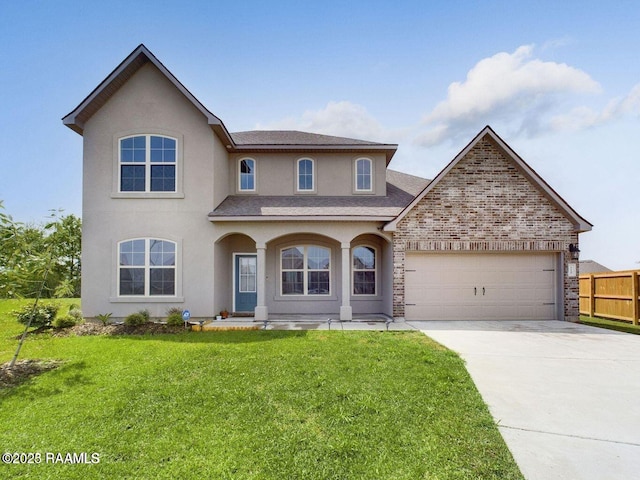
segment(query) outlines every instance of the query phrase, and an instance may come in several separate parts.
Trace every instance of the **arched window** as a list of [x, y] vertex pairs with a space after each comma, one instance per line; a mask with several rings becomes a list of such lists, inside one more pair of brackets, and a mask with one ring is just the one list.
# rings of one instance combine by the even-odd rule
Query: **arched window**
[[331, 252], [329, 248], [313, 245], [301, 245], [281, 249], [281, 295], [330, 295]]
[[255, 172], [255, 160], [247, 158], [240, 160], [239, 170], [240, 168], [239, 177], [239, 191], [256, 191]]
[[139, 135], [121, 138], [119, 142], [119, 192], [176, 192], [176, 182], [177, 140], [173, 138], [155, 135]]
[[120, 296], [176, 296], [176, 244], [172, 241], [148, 238], [121, 241], [118, 246], [118, 292]]
[[303, 192], [306, 191], [314, 191], [315, 187], [314, 170], [314, 163], [312, 159], [306, 158], [297, 160], [297, 191]]
[[372, 191], [372, 163], [370, 159], [366, 158], [360, 158], [356, 160], [355, 171], [355, 187], [356, 191]]
[[376, 249], [370, 246], [358, 246], [353, 249], [352, 256], [353, 295], [376, 295]]

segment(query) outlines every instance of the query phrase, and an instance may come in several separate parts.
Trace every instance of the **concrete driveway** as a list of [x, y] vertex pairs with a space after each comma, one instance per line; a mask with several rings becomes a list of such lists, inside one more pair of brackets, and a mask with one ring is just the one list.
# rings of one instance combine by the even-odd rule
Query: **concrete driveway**
[[466, 362], [468, 371], [489, 408], [506, 442], [525, 477], [530, 480], [579, 479], [615, 480], [640, 478], [640, 337], [566, 322], [550, 321], [476, 321], [472, 322], [406, 322], [443, 345], [459, 353]]

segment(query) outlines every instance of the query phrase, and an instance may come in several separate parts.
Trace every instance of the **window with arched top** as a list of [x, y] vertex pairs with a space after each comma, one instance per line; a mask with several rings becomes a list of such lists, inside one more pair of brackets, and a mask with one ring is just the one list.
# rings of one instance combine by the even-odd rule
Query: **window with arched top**
[[370, 192], [373, 190], [372, 185], [372, 161], [367, 158], [358, 158], [355, 163], [355, 190], [361, 192]]
[[376, 295], [376, 250], [374, 247], [365, 245], [356, 247], [352, 250], [352, 268], [353, 290], [353, 295]]
[[297, 161], [297, 186], [296, 188], [298, 192], [311, 192], [315, 190], [315, 182], [314, 161], [309, 158], [302, 158]]
[[119, 140], [119, 192], [176, 192], [177, 139], [164, 136], [147, 134], [124, 137]]
[[240, 160], [239, 165], [239, 191], [256, 191], [256, 163], [254, 159], [249, 158], [245, 158]]
[[331, 252], [329, 248], [315, 245], [300, 245], [281, 249], [280, 254], [281, 280], [281, 295], [330, 295], [331, 291], [330, 285], [331, 267]]
[[118, 242], [118, 296], [176, 296], [176, 243], [168, 240], [149, 238], [140, 238]]

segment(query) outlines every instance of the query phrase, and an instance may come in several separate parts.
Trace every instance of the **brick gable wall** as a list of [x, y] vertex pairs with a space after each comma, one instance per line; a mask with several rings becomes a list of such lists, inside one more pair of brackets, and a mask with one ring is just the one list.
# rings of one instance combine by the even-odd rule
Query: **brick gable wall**
[[[490, 137], [484, 136], [398, 224], [394, 236], [394, 289], [393, 308], [395, 317], [404, 317], [404, 264], [406, 251], [413, 251], [544, 252], [567, 252], [569, 243], [578, 244], [578, 236], [572, 223], [563, 214], [537, 187], [533, 185], [512, 160], [506, 156]], [[578, 316], [578, 278], [569, 278], [564, 274], [564, 313], [566, 320]], [[564, 273], [570, 260], [567, 253], [562, 255]]]

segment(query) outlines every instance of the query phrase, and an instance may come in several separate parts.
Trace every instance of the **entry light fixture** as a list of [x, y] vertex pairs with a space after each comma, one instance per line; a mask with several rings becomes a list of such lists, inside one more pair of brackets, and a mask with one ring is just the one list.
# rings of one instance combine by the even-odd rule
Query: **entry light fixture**
[[579, 255], [580, 251], [577, 245], [572, 243], [570, 244], [569, 245], [569, 252], [571, 253], [572, 259], [577, 260], [579, 259]]

